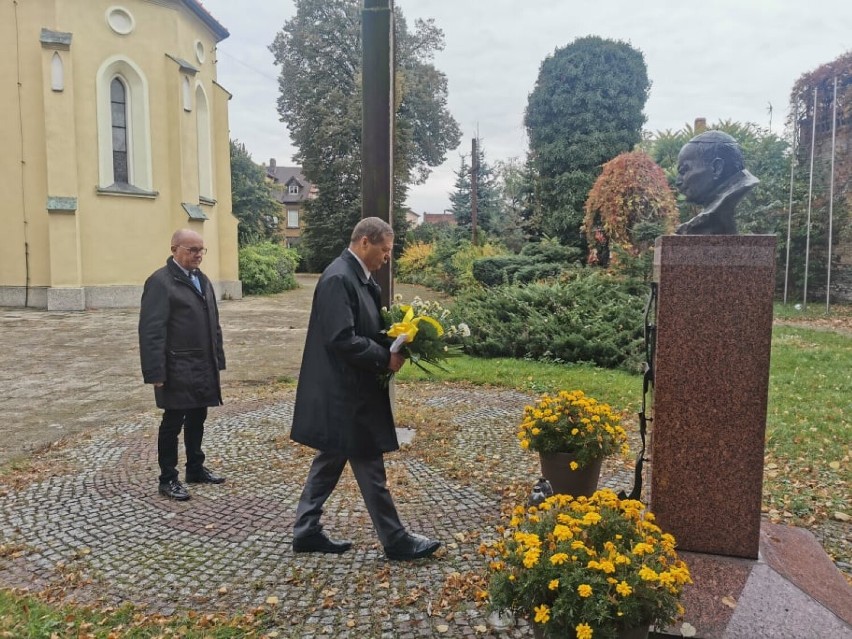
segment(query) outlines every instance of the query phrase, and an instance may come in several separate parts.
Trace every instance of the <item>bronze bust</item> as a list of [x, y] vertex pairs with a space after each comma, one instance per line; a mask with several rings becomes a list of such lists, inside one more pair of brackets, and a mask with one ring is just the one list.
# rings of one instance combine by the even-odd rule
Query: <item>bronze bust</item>
[[759, 181], [745, 169], [742, 151], [735, 139], [726, 133], [711, 130], [697, 135], [684, 145], [678, 156], [678, 174], [676, 186], [689, 202], [704, 206], [703, 210], [689, 221], [679, 225], [676, 230], [677, 235], [737, 235], [737, 228], [734, 216], [736, 206]]

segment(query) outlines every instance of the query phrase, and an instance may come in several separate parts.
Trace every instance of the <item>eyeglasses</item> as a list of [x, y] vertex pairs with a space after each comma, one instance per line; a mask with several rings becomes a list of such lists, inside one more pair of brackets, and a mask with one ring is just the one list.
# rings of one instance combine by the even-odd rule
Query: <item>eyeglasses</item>
[[206, 248], [178, 246], [182, 248], [190, 253], [194, 255], [206, 255], [208, 249]]

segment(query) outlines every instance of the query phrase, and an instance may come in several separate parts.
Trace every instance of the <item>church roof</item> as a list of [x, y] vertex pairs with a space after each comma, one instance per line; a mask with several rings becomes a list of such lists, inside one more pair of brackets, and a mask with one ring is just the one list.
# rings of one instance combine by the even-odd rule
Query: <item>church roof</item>
[[183, 4], [189, 9], [207, 25], [215, 35], [218, 41], [226, 39], [230, 34], [228, 30], [210, 14], [200, 1], [196, 0], [182, 0]]

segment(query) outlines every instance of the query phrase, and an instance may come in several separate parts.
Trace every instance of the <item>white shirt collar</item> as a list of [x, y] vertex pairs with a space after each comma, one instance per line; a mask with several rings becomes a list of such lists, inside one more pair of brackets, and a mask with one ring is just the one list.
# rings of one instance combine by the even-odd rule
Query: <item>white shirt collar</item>
[[347, 249], [356, 259], [360, 265], [364, 273], [366, 279], [370, 280], [371, 273], [359, 256], [355, 253], [347, 246]]

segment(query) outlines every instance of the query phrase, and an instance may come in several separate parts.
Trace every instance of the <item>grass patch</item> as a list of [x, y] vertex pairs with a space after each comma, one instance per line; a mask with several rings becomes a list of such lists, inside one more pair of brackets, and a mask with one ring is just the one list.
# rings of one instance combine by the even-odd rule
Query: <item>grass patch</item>
[[852, 338], [841, 333], [786, 326], [776, 326], [773, 333], [767, 425], [767, 461], [763, 503], [769, 507], [771, 516], [778, 516], [793, 523], [808, 525], [831, 516], [836, 512], [847, 512], [849, 507], [850, 462], [849, 449], [851, 420], [849, 410], [852, 393]]
[[[601, 401], [608, 403], [615, 408], [635, 412], [641, 405], [642, 376], [621, 370], [601, 369], [589, 364], [574, 364], [552, 363], [506, 358], [483, 359], [463, 356], [448, 361], [446, 365], [449, 370], [435, 377], [438, 381], [466, 382], [478, 385], [490, 385], [506, 387], [536, 394], [561, 390], [579, 389]], [[398, 381], [405, 382], [431, 379], [415, 366], [407, 365], [398, 374]]]
[[222, 615], [191, 613], [172, 617], [146, 614], [128, 603], [116, 608], [111, 607], [99, 608], [76, 606], [61, 606], [43, 601], [37, 597], [7, 590], [0, 590], [0, 637], [12, 639], [46, 639], [72, 637], [91, 639], [132, 639], [178, 637], [185, 639], [247, 639], [263, 636], [263, 628], [269, 625], [268, 612], [261, 607], [251, 613], [229, 617]]

